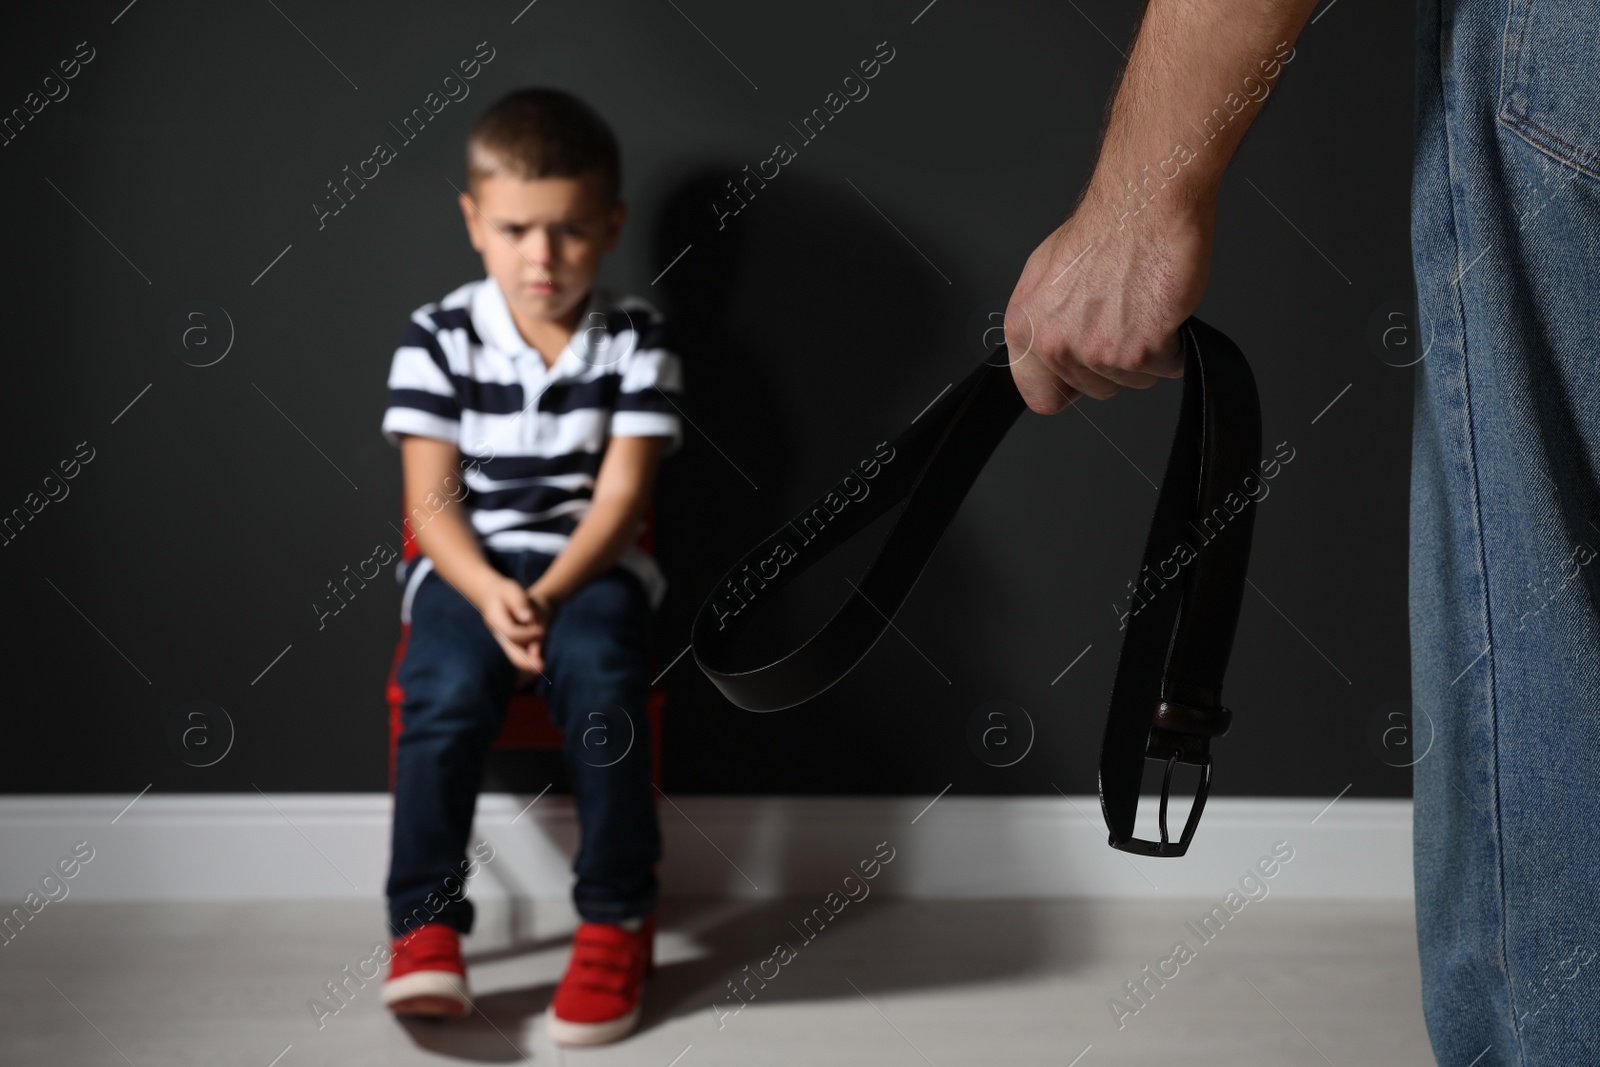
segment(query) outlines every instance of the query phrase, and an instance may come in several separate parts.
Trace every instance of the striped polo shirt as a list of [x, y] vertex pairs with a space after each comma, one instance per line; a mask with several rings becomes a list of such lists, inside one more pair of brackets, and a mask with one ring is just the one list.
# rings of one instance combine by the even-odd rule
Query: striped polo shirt
[[[382, 433], [395, 446], [406, 433], [456, 442], [462, 454], [467, 491], [461, 502], [481, 542], [496, 549], [559, 553], [587, 511], [606, 445], [612, 435], [668, 437], [667, 454], [682, 444], [679, 404], [683, 379], [679, 357], [664, 347], [662, 316], [646, 301], [594, 287], [572, 339], [551, 367], [520, 335], [497, 283], [485, 277], [415, 311], [392, 361]], [[632, 543], [617, 561], [640, 578], [654, 607], [659, 607], [667, 582], [652, 556]], [[433, 565], [424, 554], [399, 575], [406, 585], [400, 613], [407, 622], [416, 587]]]

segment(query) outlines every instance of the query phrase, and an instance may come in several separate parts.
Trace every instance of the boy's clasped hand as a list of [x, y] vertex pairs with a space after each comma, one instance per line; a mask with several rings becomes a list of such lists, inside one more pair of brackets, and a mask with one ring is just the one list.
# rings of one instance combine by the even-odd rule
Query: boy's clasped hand
[[485, 579], [483, 590], [475, 597], [469, 597], [482, 613], [486, 624], [512, 664], [518, 668], [517, 687], [522, 687], [544, 671], [542, 644], [557, 607], [557, 602], [536, 583], [526, 588], [514, 579], [501, 575]]

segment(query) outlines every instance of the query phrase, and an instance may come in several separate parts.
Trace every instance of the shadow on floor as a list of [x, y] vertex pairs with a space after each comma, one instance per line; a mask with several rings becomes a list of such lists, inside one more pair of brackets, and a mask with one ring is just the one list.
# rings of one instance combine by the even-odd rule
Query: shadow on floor
[[[926, 903], [901, 899], [875, 900], [870, 896], [846, 906], [825, 924], [805, 921], [822, 898], [788, 898], [760, 903], [675, 899], [662, 902], [662, 931], [688, 936], [697, 953], [694, 958], [661, 964], [646, 985], [641, 1033], [692, 1013], [709, 1012], [722, 1029], [736, 1027], [742, 1005], [808, 1002], [863, 997], [876, 1002], [879, 996], [1028, 978], [1045, 970], [1071, 970], [1091, 955], [1087, 903], [1081, 921], [1060, 922], [1061, 907], [1076, 908], [1072, 902], [983, 901]], [[405, 1028], [420, 1048], [465, 1059], [499, 1062], [520, 1058], [507, 1034], [547, 1009], [555, 984], [544, 982], [478, 996], [477, 1005], [486, 1026], [454, 1023], [407, 1022]], [[551, 950], [567, 941], [565, 936], [525, 940], [504, 948], [471, 954], [469, 965]], [[1058, 913], [1054, 922], [1042, 923], [1034, 911], [1043, 905]], [[780, 942], [792, 950], [786, 964], [773, 960]]]

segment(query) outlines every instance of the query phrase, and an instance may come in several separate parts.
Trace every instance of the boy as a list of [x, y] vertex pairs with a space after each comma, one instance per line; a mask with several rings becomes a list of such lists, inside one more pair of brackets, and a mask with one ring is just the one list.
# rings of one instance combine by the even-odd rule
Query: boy
[[[462, 215], [487, 276], [417, 310], [393, 359], [383, 433], [402, 450], [406, 506], [418, 548], [401, 608], [412, 629], [396, 676], [404, 697], [396, 756], [391, 870], [387, 884], [392, 960], [382, 999], [398, 1015], [462, 1016], [473, 1010], [458, 943], [474, 919], [460, 876], [485, 752], [497, 734], [513, 687], [532, 682], [564, 735], [582, 833], [573, 899], [581, 919], [571, 959], [547, 1014], [553, 1040], [586, 1045], [622, 1038], [639, 1019], [641, 981], [651, 967], [660, 840], [652, 790], [646, 703], [651, 622], [666, 585], [652, 558], [636, 544], [660, 459], [681, 443], [679, 358], [662, 348], [661, 317], [647, 304], [594, 286], [601, 258], [616, 244], [624, 218], [616, 137], [597, 114], [566, 92], [531, 88], [513, 93], [489, 108], [469, 133]], [[442, 509], [418, 506], [455, 484]]]

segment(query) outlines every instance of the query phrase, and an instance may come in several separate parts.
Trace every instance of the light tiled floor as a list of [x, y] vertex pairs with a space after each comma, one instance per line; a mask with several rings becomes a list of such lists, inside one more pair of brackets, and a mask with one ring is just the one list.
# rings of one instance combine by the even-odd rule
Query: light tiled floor
[[[558, 1049], [548, 1042], [540, 1016], [564, 965], [573, 916], [563, 901], [484, 904], [466, 948], [480, 1011], [459, 1024], [399, 1024], [384, 1012], [372, 981], [320, 1028], [307, 1002], [344, 968], [368, 956], [383, 930], [378, 904], [57, 904], [0, 951], [0, 1065], [265, 1067], [388, 1065], [478, 1062], [695, 1067], [758, 1064], [984, 1065], [1161, 1064], [1295, 1067], [1432, 1065], [1420, 1010], [1414, 927], [1409, 903], [1309, 903], [1268, 898], [1248, 906], [1207, 944], [1188, 929], [1208, 902], [910, 902], [871, 897], [849, 907], [812, 941], [804, 942], [794, 928], [818, 901], [673, 901], [664, 906], [659, 971], [648, 987], [642, 1031], [621, 1044], [594, 1050]], [[1120, 1030], [1107, 1002], [1144, 968], [1167, 958], [1181, 939], [1195, 954]], [[799, 950], [737, 1015], [726, 985], [771, 955], [781, 939]]]

